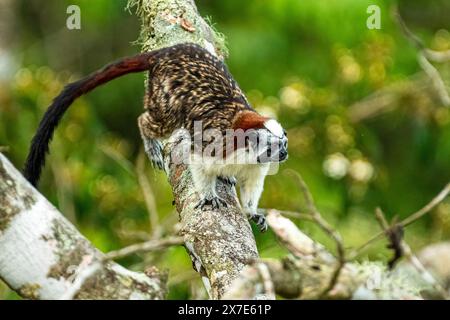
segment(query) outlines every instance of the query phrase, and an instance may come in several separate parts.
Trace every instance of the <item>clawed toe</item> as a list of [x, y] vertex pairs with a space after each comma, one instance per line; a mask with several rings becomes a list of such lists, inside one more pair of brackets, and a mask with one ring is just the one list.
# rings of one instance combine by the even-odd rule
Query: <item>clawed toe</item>
[[201, 199], [195, 207], [195, 209], [199, 209], [206, 210], [206, 207], [209, 206], [213, 209], [215, 209], [226, 208], [228, 205], [226, 201], [219, 197], [215, 196], [210, 198], [204, 197], [206, 198]]
[[214, 197], [211, 201], [212, 208], [214, 209], [218, 209], [223, 207], [227, 207], [228, 206], [226, 202], [226, 201], [221, 198], [218, 197]]
[[144, 139], [144, 143], [145, 151], [149, 158], [151, 162], [153, 167], [161, 170], [165, 170], [164, 169], [163, 146], [162, 146], [161, 142], [155, 139]]
[[162, 159], [158, 158], [152, 158], [151, 160], [153, 167], [161, 170], [164, 170], [164, 163]]
[[263, 214], [259, 214], [258, 213], [251, 215], [251, 220], [254, 221], [259, 228], [261, 232], [263, 232], [267, 231], [268, 227], [265, 216]]
[[206, 207], [207, 201], [206, 199], [203, 199], [199, 201], [194, 208], [197, 209], [204, 209], [205, 205]]
[[220, 180], [224, 183], [229, 185], [234, 186], [238, 183], [237, 182], [236, 178], [231, 176], [232, 177], [224, 176], [226, 177], [222, 176], [221, 176], [217, 178], [219, 178], [219, 180]]

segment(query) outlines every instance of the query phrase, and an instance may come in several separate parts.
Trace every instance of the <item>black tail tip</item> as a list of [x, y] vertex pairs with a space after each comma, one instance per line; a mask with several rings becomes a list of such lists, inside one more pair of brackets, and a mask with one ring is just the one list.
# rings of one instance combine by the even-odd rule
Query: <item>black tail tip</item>
[[38, 182], [39, 180], [39, 173], [36, 173], [35, 169], [31, 164], [31, 167], [29, 163], [27, 163], [23, 171], [23, 174], [26, 179], [33, 187], [37, 187]]

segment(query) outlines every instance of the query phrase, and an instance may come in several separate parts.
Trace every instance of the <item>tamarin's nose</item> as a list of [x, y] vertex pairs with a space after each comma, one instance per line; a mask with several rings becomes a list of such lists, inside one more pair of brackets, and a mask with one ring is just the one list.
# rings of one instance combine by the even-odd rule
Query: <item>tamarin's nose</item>
[[279, 157], [280, 161], [282, 161], [286, 159], [288, 154], [287, 155], [287, 151], [284, 149], [283, 148], [280, 152]]

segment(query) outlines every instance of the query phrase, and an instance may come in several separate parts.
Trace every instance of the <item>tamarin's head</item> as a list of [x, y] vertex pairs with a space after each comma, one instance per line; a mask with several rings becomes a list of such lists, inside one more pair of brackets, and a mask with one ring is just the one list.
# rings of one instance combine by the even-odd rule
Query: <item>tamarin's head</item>
[[242, 129], [245, 134], [245, 147], [248, 152], [254, 154], [256, 162], [260, 163], [275, 162], [280, 162], [285, 161], [288, 157], [288, 153], [287, 149], [288, 145], [288, 140], [286, 132], [278, 121], [260, 115], [253, 111], [243, 111], [237, 115], [233, 123], [233, 130]]

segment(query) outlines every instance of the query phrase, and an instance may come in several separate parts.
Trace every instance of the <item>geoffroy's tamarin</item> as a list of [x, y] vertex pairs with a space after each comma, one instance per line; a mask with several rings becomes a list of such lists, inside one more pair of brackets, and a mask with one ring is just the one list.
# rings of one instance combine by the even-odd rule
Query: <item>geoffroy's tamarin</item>
[[164, 168], [161, 140], [167, 138], [178, 129], [183, 128], [192, 133], [196, 122], [201, 121], [202, 130], [214, 129], [221, 132], [240, 129], [245, 132], [252, 130], [253, 144], [246, 142], [244, 146], [238, 147], [233, 143], [233, 153], [224, 156], [237, 158], [251, 154], [256, 161], [240, 163], [220, 163], [209, 158], [203, 161], [190, 164], [194, 186], [199, 195], [198, 207], [211, 206], [215, 208], [228, 205], [225, 201], [219, 197], [216, 191], [216, 182], [218, 178], [231, 183], [238, 181], [240, 188], [240, 195], [243, 211], [258, 224], [263, 232], [267, 227], [264, 216], [257, 212], [258, 201], [263, 190], [264, 180], [271, 162], [281, 162], [287, 158], [287, 139], [286, 132], [276, 120], [261, 116], [250, 105], [223, 62], [208, 51], [195, 44], [179, 44], [173, 46], [124, 58], [112, 63], [82, 79], [67, 85], [54, 100], [46, 112], [32, 141], [24, 172], [26, 178], [36, 187], [54, 131], [63, 115], [76, 98], [91, 91], [102, 84], [129, 73], [148, 71], [149, 75], [144, 102], [145, 111], [137, 120], [146, 151], [155, 167]]

